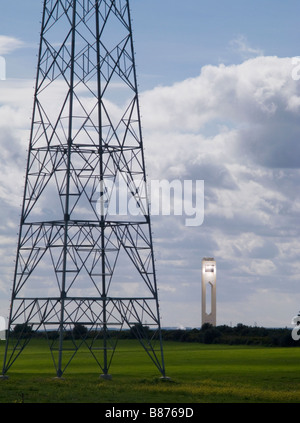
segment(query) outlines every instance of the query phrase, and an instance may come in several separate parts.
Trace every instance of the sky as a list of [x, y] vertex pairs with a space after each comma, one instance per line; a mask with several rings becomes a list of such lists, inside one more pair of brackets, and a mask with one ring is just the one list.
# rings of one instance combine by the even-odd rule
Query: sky
[[[260, 0], [131, 0], [132, 16], [147, 171], [149, 179], [205, 180], [204, 223], [197, 227], [187, 227], [182, 216], [152, 216], [153, 236], [162, 325], [176, 327], [201, 327], [201, 261], [203, 257], [215, 257], [217, 264], [217, 325], [239, 323], [270, 327], [290, 327], [292, 318], [300, 311], [300, 192], [300, 66], [299, 27], [300, 5], [298, 1]], [[0, 55], [6, 60], [6, 80], [0, 82], [0, 316], [7, 316], [10, 299], [23, 190], [36, 69], [42, 2], [38, 0], [16, 1], [1, 4], [0, 27]]]

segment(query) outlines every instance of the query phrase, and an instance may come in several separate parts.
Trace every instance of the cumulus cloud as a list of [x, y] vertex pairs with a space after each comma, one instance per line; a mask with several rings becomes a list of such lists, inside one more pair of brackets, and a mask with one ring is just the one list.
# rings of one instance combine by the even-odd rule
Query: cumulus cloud
[[[291, 245], [292, 262], [290, 270], [286, 272], [286, 257], [282, 252], [282, 245], [290, 245], [298, 234], [299, 204], [298, 185], [299, 175], [299, 97], [300, 84], [292, 78], [292, 58], [261, 57], [248, 60], [238, 65], [205, 66], [198, 77], [189, 79], [167, 87], [158, 87], [142, 94], [143, 119], [145, 134], [146, 154], [150, 175], [157, 177], [163, 176], [205, 179], [205, 222], [199, 230], [193, 232], [176, 222], [176, 236], [168, 229], [169, 237], [174, 236], [174, 244], [168, 243], [168, 256], [174, 270], [168, 279], [177, 279], [178, 292], [182, 292], [180, 288], [183, 280], [191, 284], [191, 292], [198, 292], [200, 281], [200, 258], [209, 255], [216, 256], [219, 268], [219, 301], [243, 301], [251, 294], [251, 300], [260, 295], [261, 290], [267, 289], [273, 292], [291, 293], [295, 286], [293, 281], [299, 278], [299, 268]], [[166, 253], [161, 264], [163, 281], [168, 280]], [[183, 261], [188, 271], [179, 273]], [[156, 222], [158, 234], [164, 229]], [[161, 243], [161, 249], [165, 248], [166, 244]], [[191, 294], [189, 301], [194, 301]]]
[[28, 149], [30, 122], [30, 116], [32, 108], [33, 89], [33, 85], [32, 81], [20, 80], [9, 80], [1, 82], [0, 107], [0, 144], [1, 148], [0, 163], [0, 198], [8, 204], [15, 206], [19, 206], [21, 199], [21, 194], [24, 181], [24, 175], [26, 167], [26, 150]]
[[10, 53], [20, 48], [24, 45], [23, 41], [20, 40], [14, 37], [0, 35], [0, 55], [5, 55]]
[[263, 50], [259, 48], [255, 48], [251, 47], [246, 37], [245, 36], [241, 34], [234, 39], [230, 42], [230, 44], [231, 48], [236, 51], [242, 56], [244, 60], [252, 57], [261, 56], [263, 55]]
[[[210, 188], [217, 184], [219, 188], [236, 189], [239, 185], [243, 192], [259, 195], [263, 194], [265, 184], [259, 189], [259, 181], [251, 186], [251, 175], [247, 175], [250, 180], [244, 181], [244, 171], [238, 166], [244, 166], [244, 170], [251, 168], [257, 179], [260, 169], [271, 168], [271, 173], [277, 169], [295, 169], [295, 176], [300, 164], [300, 137], [298, 121], [300, 112], [297, 108], [295, 99], [300, 99], [300, 84], [291, 77], [292, 69], [292, 62], [291, 58], [259, 57], [246, 61], [239, 65], [223, 66], [205, 66], [198, 77], [181, 82], [169, 87], [158, 87], [142, 95], [143, 122], [146, 136], [146, 145], [150, 159], [150, 169], [154, 176], [162, 174], [169, 176], [179, 174], [185, 177], [190, 175], [207, 180]], [[290, 98], [294, 99], [292, 108]]]
[[[298, 190], [300, 172], [299, 151], [300, 84], [292, 78], [292, 59], [260, 56], [245, 61], [238, 65], [204, 66], [197, 78], [190, 78], [170, 86], [163, 86], [141, 93], [141, 101], [146, 162], [149, 179], [200, 179], [205, 181], [205, 219], [202, 227], [192, 228], [186, 227], [181, 216], [153, 216], [154, 243], [164, 325], [171, 325], [179, 311], [182, 315], [181, 322], [184, 326], [200, 326], [200, 307], [201, 257], [216, 256], [218, 267], [218, 298], [220, 323], [228, 323], [236, 318], [245, 323], [265, 324], [263, 312], [255, 319], [251, 309], [262, 293], [265, 299], [270, 292], [273, 304], [280, 306], [279, 296], [283, 295], [291, 310], [289, 318], [294, 315], [296, 304], [293, 294], [299, 277], [299, 223], [300, 201]], [[14, 191], [13, 181], [19, 178], [23, 169], [20, 164], [29, 123], [33, 90], [31, 81], [19, 81], [15, 87], [6, 82], [0, 96], [1, 162], [0, 199], [5, 206], [15, 208], [16, 203], [9, 202], [9, 191]], [[282, 313], [278, 311], [278, 320], [268, 317], [266, 321], [286, 326], [287, 305]], [[10, 230], [1, 228], [3, 239], [9, 240]], [[7, 245], [1, 241], [0, 250], [4, 251]], [[111, 103], [112, 111], [120, 107]], [[242, 309], [248, 310], [244, 320]]]

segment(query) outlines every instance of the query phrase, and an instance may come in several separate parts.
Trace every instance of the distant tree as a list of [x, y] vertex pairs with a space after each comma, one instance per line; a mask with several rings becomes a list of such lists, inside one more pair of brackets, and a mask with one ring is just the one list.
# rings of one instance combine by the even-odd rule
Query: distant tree
[[141, 323], [137, 323], [131, 327], [130, 330], [130, 334], [131, 338], [145, 338], [149, 337], [150, 332], [150, 328], [147, 326], [145, 326]]
[[72, 333], [74, 338], [76, 339], [85, 338], [88, 330], [84, 325], [80, 324], [75, 324]]
[[210, 344], [214, 342], [217, 338], [220, 338], [221, 334], [221, 332], [217, 329], [213, 327], [211, 328], [206, 330], [203, 337], [203, 340], [205, 344]]
[[22, 324], [18, 324], [14, 327], [13, 332], [16, 337], [21, 338], [26, 338], [32, 335], [33, 329], [32, 331], [32, 326], [28, 325], [28, 323], [24, 323]]
[[204, 323], [201, 328], [202, 331], [205, 331], [209, 329], [213, 328], [213, 325], [209, 323]]
[[235, 331], [236, 333], [240, 334], [244, 333], [242, 334], [246, 334], [248, 330], [248, 326], [245, 325], [241, 323], [238, 323], [236, 326]]

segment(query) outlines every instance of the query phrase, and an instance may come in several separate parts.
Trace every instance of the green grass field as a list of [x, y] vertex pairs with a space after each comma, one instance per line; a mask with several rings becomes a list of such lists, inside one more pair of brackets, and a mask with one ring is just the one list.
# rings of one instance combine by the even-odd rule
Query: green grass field
[[[91, 355], [83, 350], [78, 352], [64, 376], [64, 380], [55, 379], [53, 363], [47, 347], [43, 341], [32, 340], [9, 372], [9, 380], [0, 380], [0, 403], [24, 402], [29, 403], [158, 403], [162, 404], [187, 403], [277, 403], [300, 402], [300, 348], [275, 348], [194, 344], [186, 343], [165, 342], [164, 346], [167, 374], [173, 379], [168, 382], [160, 380], [160, 375], [146, 354], [135, 341], [120, 341], [110, 371], [113, 377], [111, 381], [99, 379], [100, 370]], [[4, 342], [0, 342], [0, 362], [2, 365], [4, 346]]]

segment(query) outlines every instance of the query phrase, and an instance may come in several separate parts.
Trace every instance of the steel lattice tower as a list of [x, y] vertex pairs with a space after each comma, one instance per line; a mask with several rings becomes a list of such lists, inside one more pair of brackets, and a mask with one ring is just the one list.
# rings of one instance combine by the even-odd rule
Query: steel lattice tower
[[[146, 179], [129, 0], [44, 0], [33, 114], [22, 211], [6, 348], [3, 369], [5, 375], [36, 331], [45, 331], [54, 363], [57, 376], [61, 377], [80, 347], [85, 346], [94, 356], [104, 375], [108, 374], [117, 341], [116, 333], [127, 327], [137, 337], [164, 378], [165, 374], [149, 209], [146, 190]], [[127, 203], [134, 204], [135, 213], [111, 214], [110, 204], [116, 193], [116, 180], [121, 180], [126, 187]], [[119, 192], [119, 199], [126, 195]]]

